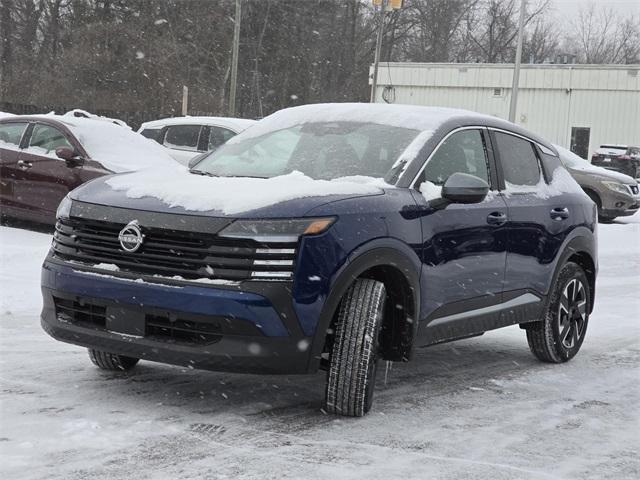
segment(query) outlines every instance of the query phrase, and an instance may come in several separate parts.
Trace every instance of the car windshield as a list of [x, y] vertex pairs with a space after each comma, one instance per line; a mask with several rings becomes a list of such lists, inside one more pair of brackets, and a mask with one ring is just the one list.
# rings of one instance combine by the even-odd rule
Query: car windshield
[[343, 122], [319, 122], [301, 124], [288, 128], [272, 131], [257, 137], [242, 134], [201, 160], [193, 169], [201, 173], [217, 176], [235, 176], [269, 178], [299, 171], [312, 178], [329, 180], [342, 177], [355, 176], [385, 177], [398, 158], [418, 134], [418, 130], [371, 123]]

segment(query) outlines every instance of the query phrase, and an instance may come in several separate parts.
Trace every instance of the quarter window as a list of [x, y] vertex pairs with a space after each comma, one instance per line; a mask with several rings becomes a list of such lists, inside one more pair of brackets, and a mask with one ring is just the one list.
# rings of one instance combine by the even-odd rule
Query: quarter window
[[538, 185], [541, 176], [539, 162], [532, 143], [528, 141], [512, 135], [496, 132], [495, 137], [506, 184], [522, 186], [533, 186]]
[[441, 187], [453, 173], [467, 173], [478, 177], [489, 183], [488, 165], [486, 151], [482, 135], [480, 130], [463, 130], [450, 135], [433, 155], [428, 162], [419, 179], [418, 185], [422, 184], [425, 180]]
[[32, 132], [29, 147], [35, 147], [44, 150], [45, 153], [49, 153], [54, 151], [60, 147], [66, 147], [73, 148], [73, 147], [62, 132], [56, 128], [49, 126], [50, 125], [36, 124]]
[[165, 147], [187, 150], [192, 150], [197, 151], [198, 143], [201, 127], [198, 125], [178, 125], [176, 126], [170, 126], [167, 131], [164, 141]]
[[0, 125], [0, 147], [2, 144], [6, 144], [18, 147], [20, 144], [22, 136], [27, 125], [27, 123], [9, 123]]

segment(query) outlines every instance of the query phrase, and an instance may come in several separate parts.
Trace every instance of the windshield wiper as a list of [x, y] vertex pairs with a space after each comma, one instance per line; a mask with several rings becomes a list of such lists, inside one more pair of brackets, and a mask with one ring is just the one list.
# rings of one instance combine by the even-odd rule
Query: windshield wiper
[[200, 170], [194, 169], [192, 169], [188, 172], [198, 175], [214, 177], [219, 177], [219, 175], [216, 175], [212, 173]]

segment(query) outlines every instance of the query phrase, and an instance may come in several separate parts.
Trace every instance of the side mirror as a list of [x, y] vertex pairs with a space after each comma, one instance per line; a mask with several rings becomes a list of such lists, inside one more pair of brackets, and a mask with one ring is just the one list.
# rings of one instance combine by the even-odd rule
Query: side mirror
[[58, 147], [55, 151], [57, 157], [65, 161], [68, 167], [71, 168], [79, 166], [83, 164], [84, 160], [83, 158], [79, 156], [75, 150], [69, 147]]
[[489, 191], [489, 187], [486, 181], [478, 177], [464, 173], [453, 173], [446, 181], [442, 188], [442, 197], [454, 203], [471, 204], [480, 202], [485, 199]]

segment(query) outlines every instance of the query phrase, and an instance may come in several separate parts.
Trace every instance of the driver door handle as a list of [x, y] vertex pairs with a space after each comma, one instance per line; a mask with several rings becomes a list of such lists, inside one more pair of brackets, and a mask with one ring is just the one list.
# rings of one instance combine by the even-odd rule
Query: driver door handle
[[487, 223], [491, 225], [494, 225], [499, 226], [505, 224], [507, 221], [507, 216], [505, 213], [498, 211], [490, 213], [487, 217]]
[[32, 168], [33, 164], [30, 162], [25, 161], [23, 160], [19, 160], [17, 163], [18, 168], [19, 168], [22, 170], [28, 170], [28, 169]]

